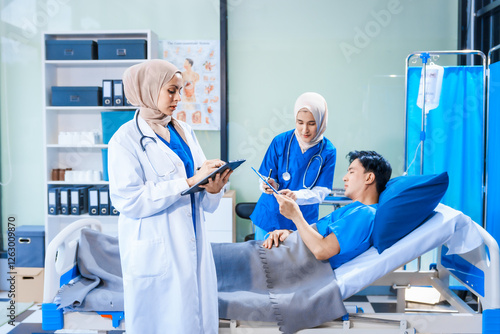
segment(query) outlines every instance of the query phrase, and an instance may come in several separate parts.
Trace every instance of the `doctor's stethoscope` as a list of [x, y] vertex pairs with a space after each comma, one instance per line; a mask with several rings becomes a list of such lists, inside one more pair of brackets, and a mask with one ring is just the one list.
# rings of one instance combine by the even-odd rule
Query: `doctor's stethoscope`
[[137, 129], [141, 137], [139, 141], [142, 150], [146, 156], [148, 162], [151, 168], [155, 174], [159, 177], [163, 177], [167, 175], [166, 173], [162, 175], [158, 173], [156, 169], [151, 162], [151, 161], [146, 151], [145, 145], [144, 144], [144, 140], [148, 139], [152, 140], [156, 145], [158, 143], [157, 142], [156, 138], [149, 136], [144, 135], [139, 126], [138, 115], [139, 117], [139, 112], [136, 112], [135, 117], [135, 121]]
[[[311, 189], [315, 184], [319, 177], [324, 160], [323, 159], [321, 155], [324, 146], [324, 142], [322, 139], [321, 143], [321, 147], [319, 153], [316, 154], [311, 157], [304, 173], [303, 180], [303, 187], [306, 189]], [[320, 165], [318, 169], [317, 174], [313, 182], [310, 186], [306, 186], [305, 181], [306, 183], [306, 178], [309, 168], [311, 164], [316, 158], [320, 160]], [[291, 176], [288, 170], [290, 154], [290, 149], [292, 142], [293, 139], [295, 135], [295, 132], [293, 132], [288, 144], [286, 164], [286, 169], [285, 171], [282, 175], [282, 179], [288, 182], [291, 178]]]

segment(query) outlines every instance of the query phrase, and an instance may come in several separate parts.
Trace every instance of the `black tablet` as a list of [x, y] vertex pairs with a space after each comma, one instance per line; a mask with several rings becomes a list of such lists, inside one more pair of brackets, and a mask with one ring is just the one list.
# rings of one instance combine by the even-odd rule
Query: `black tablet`
[[198, 187], [201, 185], [207, 184], [209, 178], [214, 179], [215, 179], [216, 174], [221, 173], [227, 169], [235, 170], [238, 167], [244, 162], [247, 161], [244, 159], [240, 159], [242, 160], [238, 160], [230, 161], [218, 168], [209, 175], [199, 182], [194, 185], [188, 189], [182, 192], [181, 195], [186, 195], [198, 192], [203, 190], [205, 189]]

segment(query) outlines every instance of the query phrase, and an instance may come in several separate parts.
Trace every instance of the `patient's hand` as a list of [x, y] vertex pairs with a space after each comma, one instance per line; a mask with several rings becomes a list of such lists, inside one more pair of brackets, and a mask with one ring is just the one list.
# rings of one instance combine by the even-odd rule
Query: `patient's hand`
[[263, 243], [263, 247], [270, 249], [272, 248], [274, 243], [274, 247], [278, 247], [280, 242], [283, 242], [292, 232], [288, 230], [274, 230], [276, 231], [269, 232], [269, 236], [268, 237]]
[[287, 189], [282, 189], [284, 190], [280, 190], [279, 193], [288, 197], [294, 200], [295, 201], [297, 200], [297, 196], [295, 192], [291, 190]]
[[279, 205], [279, 209], [281, 214], [285, 217], [295, 222], [295, 219], [299, 219], [302, 217], [302, 213], [299, 206], [295, 201], [295, 200], [285, 195], [278, 195], [274, 194], [275, 198], [276, 198]]

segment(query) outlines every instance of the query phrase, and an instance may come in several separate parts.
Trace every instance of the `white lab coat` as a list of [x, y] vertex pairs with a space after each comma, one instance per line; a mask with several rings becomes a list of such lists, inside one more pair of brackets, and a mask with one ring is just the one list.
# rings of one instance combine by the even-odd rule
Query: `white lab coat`
[[[139, 125], [144, 135], [157, 138], [157, 145], [147, 138], [148, 154], [159, 174], [168, 173], [163, 177], [159, 177], [153, 172], [139, 143], [141, 137], [136, 127], [135, 118], [121, 127], [109, 142], [109, 166], [110, 194], [112, 203], [119, 212], [119, 241], [125, 296], [125, 321], [127, 334], [182, 333], [218, 333], [218, 321], [217, 280], [212, 252], [204, 224], [204, 211], [214, 212], [218, 205], [223, 193], [213, 194], [203, 191], [196, 194], [196, 237], [193, 227], [190, 196], [181, 196], [181, 192], [188, 188], [184, 164], [178, 156], [160, 140], [144, 120], [139, 116]], [[195, 168], [200, 167], [206, 159], [191, 127], [183, 122], [179, 122], [183, 128], [193, 157]]]

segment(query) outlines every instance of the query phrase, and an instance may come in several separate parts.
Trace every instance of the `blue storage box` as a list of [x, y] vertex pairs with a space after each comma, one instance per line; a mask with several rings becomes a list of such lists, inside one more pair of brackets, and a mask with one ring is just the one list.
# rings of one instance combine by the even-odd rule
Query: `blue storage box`
[[16, 257], [15, 255], [16, 262], [15, 267], [29, 267], [31, 268], [36, 267], [42, 268], [44, 267], [45, 249], [45, 230], [43, 225], [22, 225], [17, 228], [16, 233]]
[[134, 109], [129, 111], [105, 111], [101, 112], [102, 129], [103, 137], [103, 144], [108, 144], [110, 139], [117, 130], [124, 124], [130, 120], [134, 118], [135, 113]]
[[109, 39], [105, 40], [98, 40], [98, 59], [146, 59], [146, 40], [138, 39]]
[[97, 43], [92, 40], [46, 40], [46, 60], [88, 60], [97, 59]]
[[102, 173], [104, 182], [105, 181], [109, 181], [108, 166], [108, 149], [102, 149], [102, 155], [103, 169], [103, 173]]
[[102, 88], [100, 87], [61, 86], [52, 86], [52, 106], [98, 106], [102, 104]]

